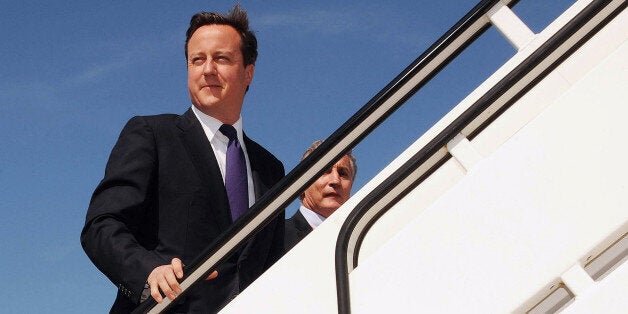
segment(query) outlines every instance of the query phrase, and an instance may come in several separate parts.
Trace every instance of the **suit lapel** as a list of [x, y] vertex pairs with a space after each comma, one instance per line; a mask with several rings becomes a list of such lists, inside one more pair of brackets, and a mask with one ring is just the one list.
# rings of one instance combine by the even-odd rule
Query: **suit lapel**
[[295, 221], [295, 226], [297, 230], [299, 236], [302, 238], [309, 234], [312, 230], [312, 228], [303, 215], [300, 210], [297, 210]]
[[245, 133], [244, 139], [251, 168], [251, 174], [253, 181], [256, 201], [258, 200], [268, 191], [269, 187], [265, 185], [262, 176], [263, 171], [262, 171], [265, 161], [259, 159], [261, 154], [257, 152], [257, 144], [248, 138]]
[[185, 114], [181, 115], [177, 121], [177, 125], [181, 130], [180, 138], [186, 149], [195, 167], [203, 185], [208, 190], [208, 210], [212, 211], [217, 220], [220, 231], [226, 230], [231, 223], [231, 217], [229, 209], [228, 200], [223, 182], [221, 173], [214, 154], [208, 139], [198, 120], [190, 108]]
[[[257, 144], [254, 142], [244, 134], [244, 140], [248, 157], [249, 159], [251, 170], [251, 175], [253, 180], [255, 199], [255, 203], [268, 191], [269, 187], [264, 183], [263, 176], [263, 169], [265, 161], [260, 158], [262, 154], [258, 152]], [[257, 234], [252, 236], [250, 240], [246, 244], [241, 251], [240, 260], [245, 260], [254, 248], [254, 240], [261, 234]]]

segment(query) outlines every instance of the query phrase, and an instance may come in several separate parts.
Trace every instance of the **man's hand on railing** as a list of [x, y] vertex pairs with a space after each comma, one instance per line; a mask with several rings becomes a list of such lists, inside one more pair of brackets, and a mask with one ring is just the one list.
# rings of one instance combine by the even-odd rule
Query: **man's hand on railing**
[[170, 264], [156, 267], [149, 275], [147, 281], [150, 287], [151, 296], [160, 304], [163, 300], [160, 290], [172, 301], [182, 292], [182, 290], [177, 279], [183, 278], [183, 264], [179, 258], [173, 258]]
[[[160, 289], [165, 296], [169, 298], [172, 302], [182, 291], [178, 279], [183, 279], [183, 262], [178, 258], [173, 258], [170, 265], [163, 265], [156, 268], [150, 273], [147, 281], [149, 285], [151, 295], [159, 304], [164, 300], [160, 292]], [[204, 280], [210, 280], [215, 278], [219, 275], [217, 271], [214, 271]]]

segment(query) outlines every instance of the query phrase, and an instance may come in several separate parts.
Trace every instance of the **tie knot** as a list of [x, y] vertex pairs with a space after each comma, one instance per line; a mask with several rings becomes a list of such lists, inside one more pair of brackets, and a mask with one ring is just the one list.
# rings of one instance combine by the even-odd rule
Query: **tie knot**
[[219, 129], [221, 132], [222, 133], [229, 138], [229, 141], [237, 140], [237, 132], [233, 126], [228, 124], [223, 124]]

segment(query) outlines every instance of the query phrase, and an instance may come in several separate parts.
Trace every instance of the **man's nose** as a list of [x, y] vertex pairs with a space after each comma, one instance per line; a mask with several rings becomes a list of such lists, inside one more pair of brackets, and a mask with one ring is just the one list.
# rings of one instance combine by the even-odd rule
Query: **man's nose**
[[329, 183], [332, 184], [338, 184], [340, 181], [340, 176], [337, 170], [332, 170], [330, 174], [330, 178]]
[[206, 61], [203, 67], [203, 74], [208, 75], [214, 74], [216, 69], [216, 66], [214, 61], [210, 59]]

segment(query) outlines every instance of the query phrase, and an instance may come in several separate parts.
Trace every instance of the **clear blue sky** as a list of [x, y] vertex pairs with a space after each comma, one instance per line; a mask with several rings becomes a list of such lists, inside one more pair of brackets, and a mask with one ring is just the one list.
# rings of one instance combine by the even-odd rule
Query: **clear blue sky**
[[[79, 236], [92, 191], [102, 177], [108, 155], [123, 125], [131, 116], [164, 113], [183, 113], [190, 105], [186, 85], [186, 69], [183, 49], [185, 33], [190, 16], [199, 11], [227, 11], [235, 1], [0, 1], [0, 240], [0, 275], [5, 285], [0, 297], [1, 313], [107, 313], [117, 290], [91, 263], [81, 249]], [[301, 154], [314, 139], [325, 139], [435, 41], [474, 5], [475, 1], [446, 0], [370, 1], [323, 1], [242, 1], [259, 41], [259, 55], [254, 79], [243, 109], [244, 130], [274, 153], [290, 171], [298, 162]], [[513, 54], [514, 50], [493, 29], [355, 149], [359, 171], [354, 187], [354, 193]], [[537, 33], [574, 1], [568, 0], [522, 0], [514, 10]]]

